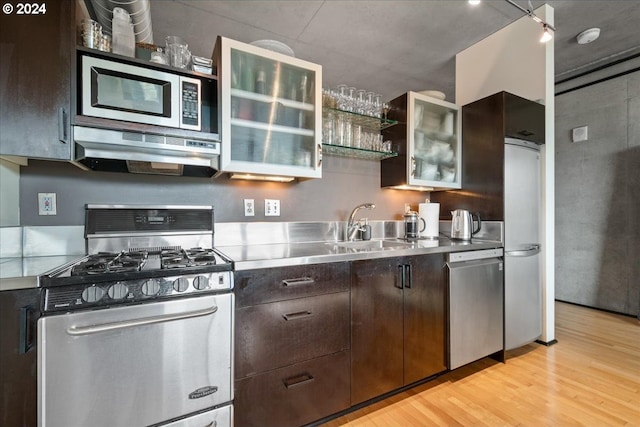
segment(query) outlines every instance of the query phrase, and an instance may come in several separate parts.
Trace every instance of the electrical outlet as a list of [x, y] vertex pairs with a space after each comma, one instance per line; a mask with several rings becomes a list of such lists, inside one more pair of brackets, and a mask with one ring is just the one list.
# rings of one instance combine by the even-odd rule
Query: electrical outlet
[[38, 193], [38, 215], [57, 215], [56, 197], [56, 193]]
[[272, 199], [265, 199], [265, 216], [280, 216], [280, 200]]
[[244, 216], [255, 216], [255, 206], [254, 199], [244, 199]]

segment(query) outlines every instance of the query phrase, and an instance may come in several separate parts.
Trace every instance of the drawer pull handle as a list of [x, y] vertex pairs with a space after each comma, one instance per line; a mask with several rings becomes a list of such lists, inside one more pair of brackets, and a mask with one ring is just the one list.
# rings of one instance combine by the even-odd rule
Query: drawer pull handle
[[300, 277], [302, 278], [286, 279], [282, 280], [282, 285], [285, 286], [295, 286], [306, 285], [310, 285], [315, 283], [314, 279], [310, 277]]
[[295, 313], [283, 314], [283, 317], [286, 321], [298, 319], [309, 317], [313, 315], [313, 313], [307, 310], [304, 311], [296, 312]]
[[293, 377], [288, 378], [283, 381], [286, 388], [289, 389], [295, 387], [314, 381], [314, 377], [310, 374], [309, 373], [305, 373], [300, 375]]

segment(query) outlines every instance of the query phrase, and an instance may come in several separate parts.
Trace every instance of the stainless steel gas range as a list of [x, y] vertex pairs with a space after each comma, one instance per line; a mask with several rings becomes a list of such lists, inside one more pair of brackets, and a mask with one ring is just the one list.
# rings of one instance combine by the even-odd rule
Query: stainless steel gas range
[[232, 344], [234, 308], [232, 262], [213, 247], [214, 220], [212, 206], [165, 206], [87, 205], [85, 229], [87, 256], [40, 277], [43, 316], [38, 323], [38, 413], [40, 427], [105, 426], [231, 426], [233, 422]]

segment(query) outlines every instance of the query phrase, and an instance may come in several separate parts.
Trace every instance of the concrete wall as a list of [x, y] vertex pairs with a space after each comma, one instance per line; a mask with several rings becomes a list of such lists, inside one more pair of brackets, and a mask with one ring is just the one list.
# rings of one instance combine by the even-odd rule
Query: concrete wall
[[[380, 189], [380, 161], [363, 160], [325, 155], [323, 159], [323, 178], [291, 183], [273, 183], [229, 180], [225, 175], [215, 179], [161, 176], [84, 171], [68, 163], [40, 161], [30, 161], [28, 166], [21, 168], [20, 181], [20, 225], [84, 225], [84, 204], [89, 203], [112, 204], [199, 204], [214, 205], [216, 222], [273, 221], [346, 221], [351, 209], [360, 203], [371, 202], [376, 203], [376, 209], [369, 211], [361, 211], [359, 215], [375, 220], [400, 219], [404, 211], [404, 203], [410, 203], [417, 211], [417, 204], [423, 201], [427, 193], [421, 192]], [[52, 192], [57, 194], [57, 216], [37, 216], [37, 192]], [[281, 217], [264, 217], [264, 198], [281, 199]], [[254, 199], [256, 204], [256, 217], [244, 217], [243, 202], [245, 198]]]
[[[640, 70], [630, 74], [556, 96], [556, 295], [557, 299], [633, 315], [640, 315]], [[571, 143], [571, 129], [588, 125], [588, 141]]]

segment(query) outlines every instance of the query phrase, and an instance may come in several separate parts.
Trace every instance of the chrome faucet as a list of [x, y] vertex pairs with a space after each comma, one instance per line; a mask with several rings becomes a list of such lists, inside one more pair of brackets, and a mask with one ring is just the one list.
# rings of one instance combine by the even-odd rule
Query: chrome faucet
[[365, 203], [357, 206], [353, 209], [349, 217], [346, 230], [346, 240], [350, 241], [354, 240], [357, 233], [360, 228], [359, 224], [355, 222], [355, 216], [358, 210], [363, 209], [374, 209], [376, 204], [370, 203]]

